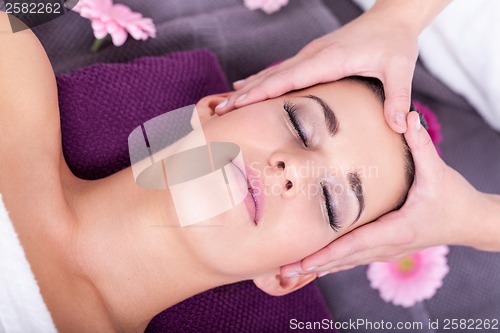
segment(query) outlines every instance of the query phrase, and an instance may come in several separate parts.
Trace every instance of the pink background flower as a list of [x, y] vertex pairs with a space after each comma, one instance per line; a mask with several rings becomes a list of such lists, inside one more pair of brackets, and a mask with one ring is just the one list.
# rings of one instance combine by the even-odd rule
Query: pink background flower
[[416, 303], [433, 297], [437, 290], [442, 284], [443, 279], [449, 271], [446, 258], [448, 251], [448, 246], [437, 246], [420, 251], [396, 261], [388, 262], [378, 262], [370, 264], [367, 271], [367, 276], [370, 282], [371, 287], [378, 290], [382, 299], [387, 302], [391, 302], [395, 305], [400, 305], [404, 307], [408, 307], [412, 306]]
[[273, 13], [281, 9], [281, 7], [285, 6], [288, 4], [288, 0], [245, 0], [244, 3], [247, 8], [251, 10], [262, 9], [265, 13], [269, 14]]
[[417, 101], [412, 102], [417, 110], [422, 113], [428, 125], [428, 129], [427, 130], [439, 154], [442, 155], [438, 145], [442, 141], [441, 130], [441, 126], [439, 121], [436, 115], [428, 106]]
[[135, 40], [145, 40], [151, 37], [156, 37], [156, 29], [152, 19], [143, 17], [140, 13], [134, 12], [127, 6], [120, 4], [115, 4], [110, 0], [80, 0], [73, 10], [77, 12], [83, 17], [91, 20], [92, 27], [94, 32], [94, 36], [98, 39], [102, 39], [109, 33], [115, 46], [120, 46], [124, 44], [129, 33]]

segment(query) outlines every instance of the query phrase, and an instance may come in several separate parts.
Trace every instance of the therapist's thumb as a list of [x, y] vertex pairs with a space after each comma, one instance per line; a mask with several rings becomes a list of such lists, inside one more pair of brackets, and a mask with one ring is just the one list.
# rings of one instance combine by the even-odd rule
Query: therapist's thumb
[[413, 71], [411, 67], [406, 70], [402, 70], [392, 69], [392, 71], [388, 71], [387, 75], [383, 83], [384, 87], [385, 100], [384, 105], [384, 112], [388, 125], [396, 132], [403, 133], [407, 130], [407, 126], [406, 122], [407, 114], [410, 108], [411, 100], [411, 79]]
[[407, 130], [404, 135], [412, 154], [416, 171], [416, 181], [423, 182], [435, 181], [438, 177], [440, 172], [444, 170], [443, 166], [445, 165], [439, 155], [429, 134], [426, 129], [422, 126], [418, 112], [412, 110], [407, 117]]

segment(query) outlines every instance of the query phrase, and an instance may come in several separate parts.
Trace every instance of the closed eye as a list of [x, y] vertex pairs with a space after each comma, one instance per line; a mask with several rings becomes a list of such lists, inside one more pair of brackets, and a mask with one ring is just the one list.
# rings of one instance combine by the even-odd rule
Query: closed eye
[[295, 132], [295, 135], [301, 140], [305, 147], [308, 147], [308, 143], [309, 141], [307, 135], [306, 135], [302, 125], [297, 115], [296, 105], [292, 103], [289, 101], [285, 101], [283, 107], [287, 114], [291, 124]]
[[338, 217], [335, 212], [332, 206], [332, 201], [331, 196], [328, 190], [325, 185], [321, 184], [323, 195], [324, 201], [325, 211], [327, 214], [330, 227], [336, 232], [337, 232], [341, 229], [338, 219]]

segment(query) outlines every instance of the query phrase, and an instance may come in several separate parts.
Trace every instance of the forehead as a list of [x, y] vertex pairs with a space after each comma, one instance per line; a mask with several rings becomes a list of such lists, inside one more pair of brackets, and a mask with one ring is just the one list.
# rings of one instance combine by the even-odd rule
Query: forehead
[[309, 95], [318, 96], [328, 104], [334, 113], [339, 123], [339, 128], [334, 137], [328, 137], [325, 142], [328, 164], [337, 166], [338, 171], [342, 169], [345, 177], [348, 172], [357, 171], [362, 181], [365, 200], [365, 210], [360, 221], [368, 222], [394, 208], [405, 191], [405, 150], [401, 135], [392, 131], [386, 123], [383, 113], [383, 103], [370, 88], [361, 82], [350, 80], [344, 80], [316, 86], [290, 95], [295, 97]]

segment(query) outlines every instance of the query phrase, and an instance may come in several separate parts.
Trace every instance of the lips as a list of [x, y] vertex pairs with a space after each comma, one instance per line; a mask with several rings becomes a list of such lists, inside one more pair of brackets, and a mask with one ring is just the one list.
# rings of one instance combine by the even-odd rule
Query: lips
[[245, 199], [245, 204], [250, 214], [253, 218], [256, 225], [261, 218], [262, 214], [263, 202], [262, 184], [257, 172], [253, 169], [247, 166], [245, 166], [248, 190], [249, 193]]
[[[263, 201], [261, 180], [256, 171], [248, 166], [241, 163], [236, 163], [236, 161], [232, 161], [232, 163], [236, 168], [240, 178], [238, 178], [245, 181], [240, 183], [241, 188], [244, 192], [243, 186], [246, 186], [247, 194], [243, 200], [246, 208], [250, 216], [256, 225], [260, 219], [262, 214]], [[242, 169], [246, 170], [244, 173]]]

